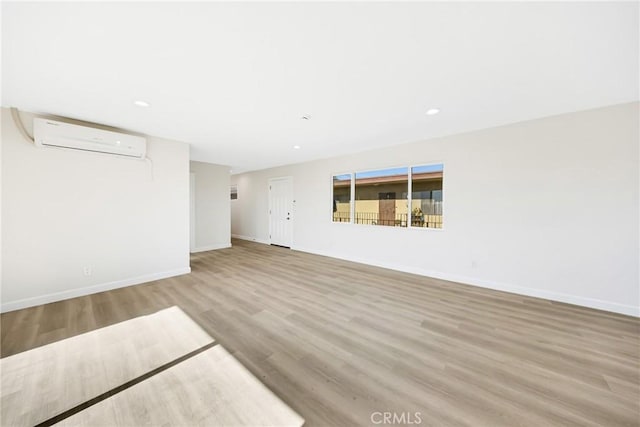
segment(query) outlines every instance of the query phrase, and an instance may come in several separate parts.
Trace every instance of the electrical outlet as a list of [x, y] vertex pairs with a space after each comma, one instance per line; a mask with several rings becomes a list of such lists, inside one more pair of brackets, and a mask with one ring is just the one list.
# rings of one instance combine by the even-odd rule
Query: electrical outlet
[[92, 267], [90, 266], [85, 266], [83, 269], [84, 276], [91, 276], [92, 274]]

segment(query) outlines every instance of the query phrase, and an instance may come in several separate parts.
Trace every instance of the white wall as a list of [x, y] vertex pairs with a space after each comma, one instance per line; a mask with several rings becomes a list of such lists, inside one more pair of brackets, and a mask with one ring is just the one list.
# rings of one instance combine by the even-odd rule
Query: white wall
[[195, 198], [194, 202], [195, 214], [191, 216], [195, 221], [194, 245], [192, 245], [191, 253], [224, 248], [231, 246], [230, 233], [230, 176], [229, 167], [202, 162], [190, 161], [190, 172], [195, 175]]
[[[231, 177], [238, 186], [238, 200], [232, 204], [232, 232], [234, 236], [268, 243], [267, 179], [273, 177], [293, 175], [296, 206], [294, 213], [294, 249], [497, 289], [639, 316], [639, 113], [638, 102], [552, 117], [353, 155], [243, 174]], [[331, 175], [337, 173], [394, 166], [415, 165], [444, 161], [444, 230], [407, 229], [331, 223]]]
[[[100, 154], [50, 148], [38, 148], [21, 136], [13, 122], [9, 110], [2, 108], [2, 115], [2, 312], [15, 309], [189, 272], [189, 148], [187, 144], [153, 137], [148, 138], [148, 156], [153, 162], [153, 174], [149, 162]], [[32, 115], [22, 113], [26, 128], [31, 132]], [[84, 275], [84, 267], [91, 268], [91, 276]]]

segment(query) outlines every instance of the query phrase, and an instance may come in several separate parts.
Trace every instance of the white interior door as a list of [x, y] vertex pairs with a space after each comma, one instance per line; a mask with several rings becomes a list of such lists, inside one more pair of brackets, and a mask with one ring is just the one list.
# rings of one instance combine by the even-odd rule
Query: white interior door
[[283, 178], [274, 178], [269, 180], [269, 212], [270, 234], [270, 243], [279, 246], [291, 247], [293, 232], [293, 186], [291, 177], [285, 177]]

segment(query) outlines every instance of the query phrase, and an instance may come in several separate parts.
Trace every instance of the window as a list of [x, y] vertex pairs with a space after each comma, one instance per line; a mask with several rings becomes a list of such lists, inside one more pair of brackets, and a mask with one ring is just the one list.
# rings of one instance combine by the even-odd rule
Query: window
[[408, 168], [395, 168], [365, 172], [359, 172], [355, 174], [355, 223], [373, 225], [407, 227], [408, 214], [407, 209], [408, 175]]
[[443, 228], [443, 164], [431, 164], [419, 166], [392, 168], [349, 174], [333, 175], [333, 221], [360, 224], [415, 228]]
[[333, 175], [333, 222], [351, 222], [351, 188], [352, 174]]
[[411, 168], [411, 227], [428, 228], [442, 228], [443, 183], [443, 164], [434, 164], [436, 165], [417, 166]]

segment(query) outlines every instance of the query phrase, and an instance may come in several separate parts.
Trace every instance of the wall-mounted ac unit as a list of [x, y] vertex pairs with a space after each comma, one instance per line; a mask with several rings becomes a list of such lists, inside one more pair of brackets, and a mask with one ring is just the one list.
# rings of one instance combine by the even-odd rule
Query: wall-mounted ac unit
[[138, 158], [144, 158], [146, 154], [146, 138], [125, 134], [77, 125], [46, 119], [34, 118], [34, 135], [35, 145], [40, 147], [47, 146], [102, 153]]

